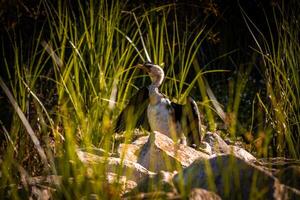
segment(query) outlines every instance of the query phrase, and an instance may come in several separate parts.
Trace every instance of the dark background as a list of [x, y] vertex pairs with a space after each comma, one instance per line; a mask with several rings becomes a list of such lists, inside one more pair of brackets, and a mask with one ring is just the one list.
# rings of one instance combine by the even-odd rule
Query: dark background
[[[253, 50], [249, 47], [256, 47], [253, 39], [246, 25], [241, 13], [241, 8], [243, 8], [247, 14], [264, 35], [268, 35], [269, 31], [265, 18], [272, 19], [273, 10], [277, 4], [283, 5], [281, 1], [269, 0], [260, 1], [254, 0], [210, 0], [166, 1], [149, 1], [129, 0], [124, 2], [124, 9], [129, 10], [134, 10], [137, 15], [142, 12], [151, 8], [173, 3], [176, 4], [176, 13], [183, 31], [187, 27], [191, 34], [196, 33], [197, 25], [203, 23], [204, 18], [208, 27], [213, 27], [208, 37], [202, 46], [198, 55], [201, 59], [203, 66], [215, 58], [231, 51], [235, 51], [235, 53], [211, 63], [207, 69], [220, 69], [229, 70], [229, 73], [218, 73], [208, 74], [206, 78], [210, 84], [218, 99], [225, 107], [228, 102], [228, 93], [229, 81], [235, 78], [241, 67], [248, 67], [247, 63], [251, 63], [258, 66], [261, 60], [252, 60]], [[38, 31], [43, 28], [42, 38], [48, 39], [49, 31], [47, 26], [45, 10], [42, 5], [41, 0], [0, 0], [0, 29], [1, 53], [0, 57], [6, 57], [8, 62], [9, 70], [13, 75], [14, 67], [14, 54], [11, 43], [20, 43], [20, 38], [23, 38], [21, 43], [24, 62], [32, 47], [32, 41], [37, 39], [33, 37], [33, 31]], [[258, 68], [254, 66], [251, 71], [249, 84], [242, 99], [241, 113], [243, 113], [240, 119], [246, 123], [251, 113], [251, 102], [257, 92], [264, 92], [265, 86], [262, 73]], [[0, 118], [5, 124], [9, 124], [10, 114], [8, 103], [0, 89]], [[0, 76], [7, 82], [8, 78], [3, 59], [0, 59]], [[78, 12], [78, 1], [67, 0], [63, 2], [68, 5], [75, 13]], [[271, 29], [274, 28], [274, 22], [270, 20]], [[82, 1], [83, 6], [87, 1]], [[284, 7], [289, 7], [288, 3]]]

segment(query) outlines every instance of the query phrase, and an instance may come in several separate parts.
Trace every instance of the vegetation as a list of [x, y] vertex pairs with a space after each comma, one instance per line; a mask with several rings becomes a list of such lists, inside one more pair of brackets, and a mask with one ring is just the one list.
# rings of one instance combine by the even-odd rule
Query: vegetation
[[[86, 198], [91, 194], [96, 194], [102, 199], [118, 195], [119, 187], [107, 188], [105, 184], [105, 165], [94, 166], [96, 170], [90, 175], [88, 167], [79, 162], [76, 153], [77, 148], [102, 148], [110, 152], [115, 152], [115, 144], [113, 128], [116, 118], [134, 92], [140, 87], [146, 85], [149, 79], [133, 66], [146, 60], [145, 51], [142, 45], [141, 34], [145, 41], [145, 45], [153, 62], [163, 66], [167, 78], [160, 90], [175, 101], [182, 103], [188, 95], [194, 96], [209, 130], [220, 129], [219, 125], [224, 124], [223, 133], [235, 140], [244, 139], [245, 145], [251, 152], [260, 157], [282, 156], [300, 159], [300, 105], [299, 56], [300, 52], [299, 39], [299, 16], [296, 9], [288, 8], [283, 5], [274, 5], [271, 17], [265, 12], [265, 20], [269, 31], [262, 31], [241, 5], [240, 10], [247, 28], [252, 37], [247, 45], [247, 54], [251, 59], [244, 62], [242, 50], [223, 47], [224, 51], [214, 57], [207, 55], [215, 49], [213, 42], [217, 42], [218, 38], [215, 34], [216, 23], [211, 23], [211, 15], [222, 18], [215, 4], [205, 6], [203, 18], [188, 22], [184, 22], [178, 12], [182, 5], [174, 3], [144, 7], [131, 6], [120, 1], [89, 1], [83, 4], [78, 1], [71, 5], [64, 1], [60, 0], [53, 4], [52, 1], [42, 0], [27, 12], [42, 20], [35, 23], [30, 33], [24, 33], [16, 28], [13, 22], [8, 24], [2, 38], [0, 89], [1, 124], [0, 149], [0, 196], [18, 199], [30, 192], [17, 190], [22, 177], [55, 174], [63, 175], [63, 184], [55, 194], [59, 198]], [[217, 100], [224, 104], [225, 113], [220, 112], [220, 105], [208, 93], [211, 84]], [[253, 79], [253, 73], [263, 78], [258, 91]], [[229, 80], [213, 86], [210, 80]], [[295, 0], [293, 8], [300, 8], [299, 2]], [[227, 65], [234, 66], [235, 70], [230, 70]], [[243, 96], [248, 97], [246, 105]], [[251, 113], [242, 112], [246, 109]]]

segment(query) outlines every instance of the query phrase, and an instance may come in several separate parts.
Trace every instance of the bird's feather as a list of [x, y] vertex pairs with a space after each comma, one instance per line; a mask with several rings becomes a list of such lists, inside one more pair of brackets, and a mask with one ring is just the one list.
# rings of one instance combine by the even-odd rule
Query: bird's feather
[[118, 117], [117, 120], [114, 131], [118, 133], [122, 132], [123, 131], [132, 129], [137, 128], [142, 126], [145, 130], [150, 130], [147, 117], [147, 107], [149, 103], [149, 92], [147, 87], [143, 87], [134, 95], [132, 96], [127, 105], [122, 111]]
[[187, 138], [187, 141], [188, 145], [193, 145], [199, 146], [201, 142], [201, 122], [200, 115], [196, 102], [190, 97], [188, 97], [187, 102], [187, 103], [183, 105], [172, 102], [171, 104], [174, 109], [175, 113], [175, 119], [181, 124], [181, 128]]

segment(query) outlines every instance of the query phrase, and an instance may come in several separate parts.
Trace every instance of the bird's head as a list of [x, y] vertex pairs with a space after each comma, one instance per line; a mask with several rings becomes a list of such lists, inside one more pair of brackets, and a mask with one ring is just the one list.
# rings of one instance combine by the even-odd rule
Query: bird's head
[[143, 64], [136, 65], [144, 71], [148, 73], [151, 79], [152, 83], [158, 86], [160, 86], [164, 78], [164, 72], [160, 66], [152, 63], [150, 62], [146, 62]]

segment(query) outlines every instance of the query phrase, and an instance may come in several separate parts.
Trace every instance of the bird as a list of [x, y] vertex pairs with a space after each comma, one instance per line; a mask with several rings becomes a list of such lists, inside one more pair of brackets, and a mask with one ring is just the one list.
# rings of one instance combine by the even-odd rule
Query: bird
[[127, 106], [121, 112], [116, 121], [115, 132], [119, 133], [123, 131], [137, 127], [142, 127], [146, 130], [153, 131], [151, 132], [157, 131], [170, 137], [173, 141], [195, 147], [200, 147], [202, 137], [201, 134], [201, 123], [200, 114], [196, 103], [192, 97], [188, 97], [186, 104], [183, 105], [172, 102], [158, 90], [164, 80], [165, 75], [163, 70], [159, 65], [148, 62], [143, 63], [136, 66], [146, 72], [149, 76], [151, 80], [151, 84], [147, 87], [141, 88], [136, 94], [131, 97]]

